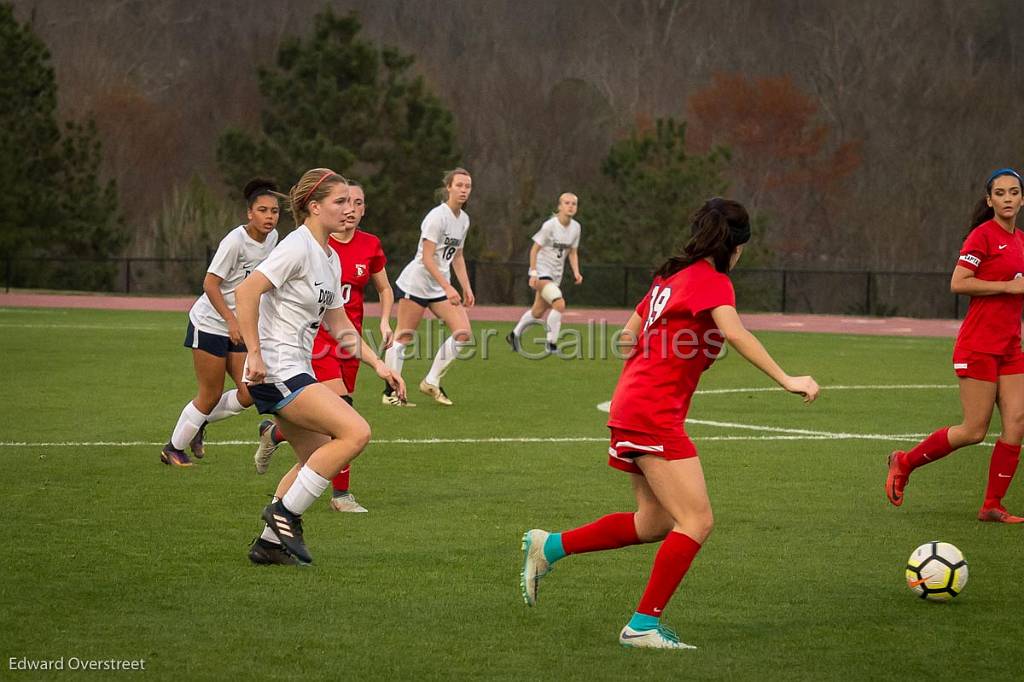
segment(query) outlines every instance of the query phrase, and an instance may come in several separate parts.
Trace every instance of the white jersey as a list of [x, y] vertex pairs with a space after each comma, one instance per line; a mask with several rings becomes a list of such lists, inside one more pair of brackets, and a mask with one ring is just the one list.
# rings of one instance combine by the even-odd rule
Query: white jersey
[[306, 226], [302, 225], [282, 240], [280, 244], [257, 269], [274, 285], [274, 289], [263, 294], [260, 302], [258, 327], [261, 353], [267, 372], [264, 383], [278, 383], [303, 373], [313, 375], [311, 363], [313, 341], [327, 309], [342, 308], [343, 302], [340, 293], [341, 268], [338, 256], [332, 248], [320, 246]]
[[581, 225], [572, 218], [567, 226], [563, 226], [556, 216], [546, 221], [533, 237], [533, 241], [541, 247], [537, 255], [536, 268], [539, 277], [549, 277], [557, 284], [561, 281], [568, 250], [578, 248], [580, 239]]
[[[206, 272], [221, 277], [220, 290], [229, 309], [235, 311], [235, 290], [256, 267], [265, 260], [277, 244], [278, 234], [276, 230], [271, 231], [262, 243], [251, 239], [243, 225], [229, 232], [221, 241]], [[203, 332], [223, 336], [228, 336], [227, 324], [210, 300], [205, 292], [195, 302], [189, 312], [189, 318], [196, 329]]]
[[459, 250], [463, 248], [470, 221], [468, 214], [463, 209], [457, 218], [447, 203], [442, 203], [427, 214], [421, 225], [421, 234], [415, 258], [403, 270], [397, 279], [396, 284], [404, 293], [423, 298], [435, 298], [444, 297], [445, 293], [440, 284], [431, 275], [423, 264], [423, 240], [428, 240], [436, 244], [434, 260], [445, 279], [450, 282], [451, 261]]

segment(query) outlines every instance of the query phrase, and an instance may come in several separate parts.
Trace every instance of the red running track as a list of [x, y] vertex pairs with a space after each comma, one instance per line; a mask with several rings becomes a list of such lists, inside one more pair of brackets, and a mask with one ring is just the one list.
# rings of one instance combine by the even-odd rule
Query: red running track
[[[842, 334], [941, 337], [955, 337], [960, 325], [958, 320], [938, 319], [888, 318], [766, 313], [742, 314], [745, 325], [753, 331], [794, 331]], [[196, 298], [178, 298], [69, 294], [8, 293], [0, 295], [0, 308], [73, 308], [115, 310], [165, 311], [187, 312]], [[583, 324], [602, 321], [615, 325], [624, 324], [632, 311], [623, 309], [571, 309], [562, 317], [565, 323]], [[471, 319], [485, 321], [516, 322], [526, 308], [505, 306], [476, 306], [470, 312]], [[367, 304], [367, 316], [379, 315], [379, 305]]]

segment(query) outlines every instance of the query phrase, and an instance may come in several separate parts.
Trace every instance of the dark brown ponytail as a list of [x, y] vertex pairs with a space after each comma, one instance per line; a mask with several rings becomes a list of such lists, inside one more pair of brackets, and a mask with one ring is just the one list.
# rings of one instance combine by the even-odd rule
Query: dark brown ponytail
[[691, 228], [691, 235], [684, 247], [682, 253], [671, 257], [657, 269], [655, 275], [663, 278], [668, 277], [702, 259], [711, 257], [717, 272], [727, 273], [729, 269], [729, 261], [736, 247], [749, 241], [751, 231], [748, 213], [742, 205], [735, 201], [713, 197], [694, 213]]

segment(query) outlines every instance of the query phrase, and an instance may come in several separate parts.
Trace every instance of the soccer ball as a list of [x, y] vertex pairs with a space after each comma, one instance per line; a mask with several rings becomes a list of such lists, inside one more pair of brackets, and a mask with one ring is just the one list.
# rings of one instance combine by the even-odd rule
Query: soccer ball
[[908, 586], [912, 591], [923, 599], [942, 602], [949, 601], [962, 591], [968, 580], [968, 565], [959, 549], [950, 543], [935, 541], [931, 541], [920, 546], [911, 554], [906, 569], [906, 577]]

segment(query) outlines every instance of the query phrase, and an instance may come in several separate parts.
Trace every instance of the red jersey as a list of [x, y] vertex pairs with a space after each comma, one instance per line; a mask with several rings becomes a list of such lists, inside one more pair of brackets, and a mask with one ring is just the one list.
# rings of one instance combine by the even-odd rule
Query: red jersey
[[[971, 297], [967, 314], [960, 328], [956, 343], [957, 349], [1000, 355], [1019, 352], [1021, 348], [1021, 323], [1024, 295], [1009, 294]], [[1024, 236], [1019, 228], [1010, 234], [993, 219], [978, 226], [969, 234], [962, 247], [957, 265], [971, 270], [978, 279], [989, 281], [1010, 281], [1024, 276]]]
[[[371, 234], [357, 229], [349, 243], [343, 243], [333, 238], [328, 238], [328, 243], [339, 256], [341, 268], [341, 296], [346, 314], [360, 333], [362, 329], [364, 298], [364, 290], [369, 283], [371, 275], [382, 271], [387, 261], [379, 239]], [[314, 355], [323, 354], [324, 350], [334, 348], [336, 342], [329, 332], [322, 325], [314, 340], [313, 350]]]
[[683, 425], [692, 397], [701, 375], [721, 354], [725, 339], [712, 320], [711, 309], [724, 305], [735, 306], [735, 293], [729, 277], [716, 271], [709, 262], [701, 260], [664, 279], [656, 278], [647, 294], [635, 310], [643, 321], [641, 334], [631, 356], [627, 359], [613, 395], [608, 426], [651, 434], [684, 435]]

